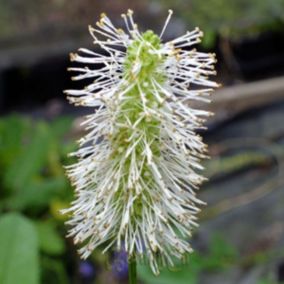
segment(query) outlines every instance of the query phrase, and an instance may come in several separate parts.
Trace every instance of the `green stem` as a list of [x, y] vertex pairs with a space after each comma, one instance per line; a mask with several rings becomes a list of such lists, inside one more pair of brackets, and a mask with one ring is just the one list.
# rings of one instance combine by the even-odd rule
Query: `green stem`
[[129, 280], [129, 284], [137, 284], [137, 273], [136, 260], [135, 256], [133, 256], [129, 258], [128, 263], [128, 272]]

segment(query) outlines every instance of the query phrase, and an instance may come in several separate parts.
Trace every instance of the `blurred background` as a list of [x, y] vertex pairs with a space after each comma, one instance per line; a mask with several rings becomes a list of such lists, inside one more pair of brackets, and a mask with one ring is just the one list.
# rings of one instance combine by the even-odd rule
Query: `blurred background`
[[73, 52], [81, 46], [96, 50], [88, 33], [87, 26], [96, 22], [101, 12], [106, 12], [117, 26], [123, 26], [120, 14], [130, 8], [135, 11], [135, 18], [142, 30], [151, 29], [160, 33], [169, 8], [175, 11], [164, 38], [168, 40], [198, 26], [205, 32], [204, 40], [198, 48], [204, 51], [217, 53], [217, 81], [224, 85], [212, 96], [212, 104], [204, 106], [217, 114], [207, 122], [208, 130], [201, 133], [209, 145], [211, 159], [204, 162], [205, 174], [209, 179], [199, 192], [200, 198], [208, 203], [200, 216], [200, 228], [195, 232], [191, 242], [196, 251], [189, 256], [187, 264], [177, 263], [175, 270], [163, 270], [159, 278], [154, 277], [146, 266], [140, 265], [138, 271], [140, 283], [149, 284], [269, 284], [284, 283], [284, 58], [284, 0], [146, 0], [142, 1], [118, 0], [51, 0], [47, 1], [25, 0], [0, 0], [0, 237], [0, 284], [68, 284], [107, 284], [127, 283], [127, 263], [125, 253], [119, 252], [102, 255], [99, 249], [86, 261], [80, 260], [71, 239], [66, 238], [65, 218], [57, 211], [68, 206], [73, 197], [73, 191], [65, 176], [63, 166], [73, 162], [66, 154], [77, 148], [74, 141], [84, 133], [80, 126], [80, 117], [94, 110], [69, 106], [61, 90], [74, 87], [66, 70], [69, 65], [69, 52]]

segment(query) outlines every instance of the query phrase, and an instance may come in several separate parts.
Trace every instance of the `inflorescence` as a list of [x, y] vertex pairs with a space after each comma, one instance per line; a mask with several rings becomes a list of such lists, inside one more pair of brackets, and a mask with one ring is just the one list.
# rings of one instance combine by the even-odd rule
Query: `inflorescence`
[[[195, 51], [192, 46], [200, 42], [202, 33], [198, 28], [166, 43], [161, 42], [161, 38], [171, 17], [171, 10], [159, 37], [151, 30], [141, 33], [133, 19], [133, 13], [130, 9], [126, 15], [122, 15], [127, 31], [115, 27], [104, 13], [95, 28], [89, 27], [95, 45], [99, 46], [102, 52], [97, 52], [82, 48], [75, 54], [71, 54], [71, 61], [85, 64], [89, 67], [68, 68], [76, 74], [72, 80], [91, 79], [95, 80], [82, 90], [67, 90], [68, 100], [75, 105], [93, 107], [96, 112], [86, 117], [84, 124], [89, 133], [79, 141], [80, 149], [71, 155], [78, 157], [77, 163], [67, 167], [67, 173], [76, 190], [76, 198], [71, 207], [62, 212], [73, 215], [67, 223], [71, 225], [70, 234], [75, 242], [83, 244], [79, 252], [83, 258], [87, 258], [96, 247], [105, 245], [104, 252], [110, 248], [125, 249], [129, 256], [146, 257], [154, 273], [159, 273], [159, 263], [166, 265], [174, 265], [173, 258], [181, 258], [192, 249], [188, 240], [191, 235], [192, 228], [197, 226], [196, 215], [199, 211], [199, 206], [204, 203], [197, 198], [195, 191], [204, 179], [198, 172], [202, 169], [199, 161], [206, 156], [206, 146], [195, 130], [202, 128], [205, 120], [211, 113], [207, 111], [196, 109], [189, 105], [191, 101], [209, 102], [208, 95], [219, 85], [207, 78], [214, 74], [215, 55]], [[104, 36], [104, 41], [97, 37]]]

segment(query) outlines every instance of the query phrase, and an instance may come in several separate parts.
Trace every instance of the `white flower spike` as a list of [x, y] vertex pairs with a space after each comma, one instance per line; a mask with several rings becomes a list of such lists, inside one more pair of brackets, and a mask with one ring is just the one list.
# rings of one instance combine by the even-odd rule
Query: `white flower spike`
[[[209, 102], [208, 96], [218, 84], [208, 79], [208, 75], [214, 75], [215, 54], [202, 53], [190, 48], [199, 42], [203, 34], [198, 28], [166, 43], [162, 43], [161, 39], [172, 14], [171, 9], [160, 37], [149, 30], [141, 34], [133, 20], [133, 12], [129, 9], [127, 15], [122, 14], [127, 31], [115, 27], [106, 15], [102, 14], [96, 28], [89, 28], [95, 44], [102, 48], [100, 53], [81, 48], [78, 54], [71, 54], [71, 61], [88, 64], [88, 67], [68, 69], [77, 73], [72, 80], [93, 79], [93, 82], [82, 90], [67, 90], [68, 100], [76, 105], [94, 107], [95, 113], [87, 117], [84, 124], [89, 132], [80, 142], [80, 149], [71, 155], [78, 157], [78, 162], [67, 167], [67, 172], [76, 190], [76, 199], [68, 209], [62, 211], [73, 216], [67, 224], [71, 225], [70, 236], [74, 237], [74, 242], [83, 244], [79, 252], [83, 258], [87, 258], [95, 248], [103, 244], [107, 248], [125, 249], [130, 257], [146, 258], [155, 274], [159, 273], [159, 265], [173, 265], [173, 258], [181, 258], [187, 253], [192, 251], [188, 239], [191, 235], [192, 228], [196, 226], [196, 215], [202, 202], [196, 196], [195, 191], [204, 179], [197, 173], [201, 168], [200, 159], [205, 157], [206, 146], [196, 132], [210, 113], [206, 111], [195, 109], [190, 106], [190, 101], [200, 101]], [[104, 36], [105, 40], [100, 40], [97, 36]]]

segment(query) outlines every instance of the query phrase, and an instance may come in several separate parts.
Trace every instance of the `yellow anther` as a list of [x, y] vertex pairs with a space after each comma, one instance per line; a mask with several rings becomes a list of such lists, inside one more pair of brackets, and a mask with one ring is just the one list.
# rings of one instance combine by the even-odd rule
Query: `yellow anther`
[[75, 53], [71, 53], [69, 55], [70, 57], [70, 61], [75, 61], [76, 60], [78, 55]]

